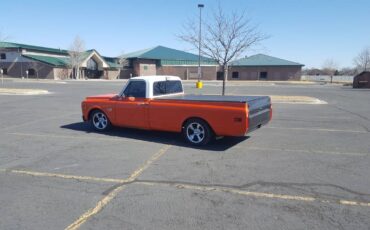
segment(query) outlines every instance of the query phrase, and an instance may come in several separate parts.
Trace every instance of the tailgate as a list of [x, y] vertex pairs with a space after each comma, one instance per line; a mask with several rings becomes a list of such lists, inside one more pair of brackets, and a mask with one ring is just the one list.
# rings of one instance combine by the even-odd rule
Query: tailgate
[[247, 102], [249, 111], [248, 117], [249, 123], [248, 128], [248, 132], [250, 132], [261, 127], [261, 126], [266, 124], [270, 121], [272, 112], [271, 109], [271, 101], [270, 97], [266, 96], [258, 96], [260, 97], [255, 97]]

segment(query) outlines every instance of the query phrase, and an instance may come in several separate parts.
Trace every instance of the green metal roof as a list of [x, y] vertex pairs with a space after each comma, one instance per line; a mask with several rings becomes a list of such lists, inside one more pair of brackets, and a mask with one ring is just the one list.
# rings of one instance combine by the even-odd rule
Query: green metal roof
[[[186, 62], [190, 63], [194, 63], [197, 64], [198, 62], [198, 58], [199, 56], [194, 54], [174, 49], [162, 46], [157, 46], [152, 48], [141, 50], [123, 55], [120, 57], [129, 58], [152, 59], [158, 60], [162, 60], [162, 64], [175, 65], [176, 65], [176, 63], [180, 64], [185, 65]], [[211, 64], [218, 65], [215, 61], [211, 59], [206, 57], [201, 57], [202, 63], [205, 62], [209, 64]], [[176, 62], [176, 61], [180, 61], [181, 62]]]
[[117, 60], [119, 59], [111, 57], [106, 57], [102, 56], [102, 57], [105, 61], [110, 67], [111, 68], [121, 68], [121, 65], [117, 63]]
[[248, 57], [244, 58], [233, 61], [230, 65], [231, 66], [248, 66], [252, 67], [259, 66], [303, 66], [305, 65], [299, 63], [286, 60], [266, 55], [262, 54], [258, 54]]
[[49, 56], [33, 55], [29, 55], [25, 54], [21, 56], [45, 63], [53, 66], [60, 67], [64, 67], [68, 66], [70, 62], [70, 58], [68, 57], [55, 57]]
[[[66, 56], [67, 57], [56, 57], [40, 55], [34, 55], [24, 54], [22, 56], [51, 65], [57, 67], [66, 67], [68, 66], [70, 62], [70, 58]], [[102, 57], [104, 61], [108, 64], [110, 68], [120, 68], [120, 65], [116, 63], [115, 64], [114, 58]], [[92, 50], [90, 51], [91, 50], [84, 52], [83, 59], [88, 57], [89, 54], [91, 54]]]
[[[180, 66], [184, 65], [187, 66], [196, 66], [199, 64], [198, 61], [199, 60], [171, 60], [163, 59], [161, 60], [160, 61], [160, 65], [165, 66], [170, 66], [168, 65], [176, 66]], [[201, 59], [201, 65], [218, 65], [218, 63], [212, 60], [205, 60]]]
[[38, 46], [29, 45], [16, 43], [6, 42], [0, 42], [0, 48], [11, 48], [22, 49], [38, 51], [45, 52], [63, 54], [68, 54], [68, 51], [66, 50], [51, 48], [44, 47]]
[[[43, 55], [39, 55], [23, 54], [22, 56], [38, 61], [54, 66], [59, 67], [66, 67], [69, 65], [70, 61], [68, 50], [64, 50], [44, 47], [16, 43], [6, 42], [0, 42], [0, 48], [17, 49], [23, 49], [42, 52], [46, 53], [50, 53], [62, 55], [67, 55], [64, 57], [58, 57]], [[92, 49], [84, 52], [83, 53], [81, 58], [86, 59], [92, 52], [96, 52], [98, 55], [102, 57], [102, 59], [108, 64], [110, 68], [120, 68], [120, 65], [115, 62], [114, 58], [103, 57], [96, 50]]]

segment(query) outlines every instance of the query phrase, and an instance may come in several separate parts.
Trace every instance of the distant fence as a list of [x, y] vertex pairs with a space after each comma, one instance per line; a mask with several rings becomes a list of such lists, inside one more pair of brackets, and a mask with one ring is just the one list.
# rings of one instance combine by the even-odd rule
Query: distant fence
[[[310, 75], [302, 75], [301, 78], [302, 81], [313, 81], [330, 82], [331, 80], [331, 76], [327, 75], [312, 76]], [[354, 76], [333, 76], [332, 82], [351, 82], [352, 84]]]

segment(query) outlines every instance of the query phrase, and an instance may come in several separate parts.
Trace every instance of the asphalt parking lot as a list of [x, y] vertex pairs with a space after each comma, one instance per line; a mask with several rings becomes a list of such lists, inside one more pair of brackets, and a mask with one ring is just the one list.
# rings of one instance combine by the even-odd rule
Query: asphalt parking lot
[[[118, 92], [122, 86], [122, 82], [71, 82], [61, 83], [31, 81], [27, 82], [6, 80], [4, 86], [9, 88], [49, 90], [50, 94], [32, 96], [0, 95], [0, 229], [370, 229], [370, 90], [357, 90], [337, 85], [267, 83], [231, 83], [227, 90], [228, 94], [257, 95], [308, 96], [327, 102], [327, 104], [275, 103], [272, 122], [246, 137], [220, 139], [206, 147], [196, 148], [184, 144], [180, 135], [168, 133], [116, 128], [107, 134], [94, 133], [81, 120], [80, 102], [86, 96], [105, 93]], [[205, 83], [204, 90], [195, 89], [194, 84], [187, 82], [184, 89], [190, 93], [216, 94], [220, 92], [220, 83]]]

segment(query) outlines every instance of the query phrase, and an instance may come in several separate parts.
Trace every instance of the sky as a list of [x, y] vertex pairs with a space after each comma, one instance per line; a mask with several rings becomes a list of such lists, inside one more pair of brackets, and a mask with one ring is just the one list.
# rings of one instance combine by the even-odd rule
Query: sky
[[87, 49], [95, 49], [104, 56], [116, 56], [138, 50], [162, 45], [168, 47], [197, 53], [190, 45], [180, 40], [177, 35], [181, 33], [183, 24], [190, 19], [198, 17], [199, 11], [196, 4], [201, 3], [205, 5], [202, 12], [204, 20], [210, 20], [213, 11], [220, 5], [227, 14], [235, 11], [244, 12], [254, 25], [258, 26], [258, 30], [270, 37], [243, 54], [249, 56], [257, 53], [261, 53], [301, 63], [307, 68], [316, 67], [322, 67], [327, 60], [332, 60], [340, 67], [352, 67], [354, 58], [364, 47], [370, 47], [370, 0], [232, 0], [136, 0], [0, 0], [1, 15], [0, 20], [0, 32], [8, 36], [8, 41], [12, 42], [56, 48], [68, 49], [77, 35], [84, 40]]

